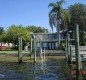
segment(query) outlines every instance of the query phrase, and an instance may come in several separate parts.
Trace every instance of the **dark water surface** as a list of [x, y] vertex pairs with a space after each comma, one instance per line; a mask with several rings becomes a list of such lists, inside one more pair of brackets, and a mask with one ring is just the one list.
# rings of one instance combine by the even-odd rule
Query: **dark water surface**
[[0, 65], [0, 80], [34, 80], [34, 76], [33, 73], [34, 75], [33, 70], [33, 63], [24, 63], [20, 64], [12, 62], [13, 63], [9, 62], [11, 63], [3, 62], [4, 63]]
[[[40, 66], [42, 68], [37, 68], [39, 67], [35, 68], [38, 70], [35, 70], [35, 75], [36, 75], [35, 79], [38, 80], [68, 80], [66, 69], [66, 67], [63, 60], [59, 59], [61, 60], [57, 59], [59, 60], [55, 59], [51, 59], [47, 61], [46, 62], [44, 68], [41, 63]], [[41, 70], [41, 74], [39, 74], [40, 72]]]
[[25, 62], [21, 64], [19, 64], [16, 62], [8, 62], [4, 61], [0, 62], [0, 80], [70, 80], [68, 79], [67, 66], [66, 67], [65, 63], [64, 59], [59, 59], [49, 58], [45, 63], [37, 62], [35, 64], [32, 62]]

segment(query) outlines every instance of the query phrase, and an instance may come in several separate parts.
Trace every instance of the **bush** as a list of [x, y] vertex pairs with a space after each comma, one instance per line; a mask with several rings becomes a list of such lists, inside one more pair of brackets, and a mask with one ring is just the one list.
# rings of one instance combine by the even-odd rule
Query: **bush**
[[65, 50], [65, 42], [61, 42], [61, 48], [64, 52]]
[[18, 50], [18, 46], [15, 46], [10, 49], [14, 50]]

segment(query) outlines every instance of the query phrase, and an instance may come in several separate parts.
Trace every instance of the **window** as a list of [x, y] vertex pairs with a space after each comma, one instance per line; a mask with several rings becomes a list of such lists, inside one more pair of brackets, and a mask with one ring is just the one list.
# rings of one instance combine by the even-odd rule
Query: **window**
[[43, 47], [47, 47], [47, 42], [43, 42]]
[[57, 35], [55, 34], [50, 34], [48, 35], [49, 39], [56, 39], [57, 37]]
[[36, 46], [39, 47], [40, 47], [40, 43], [37, 43]]
[[56, 50], [58, 47], [58, 42], [56, 42], [55, 44]]

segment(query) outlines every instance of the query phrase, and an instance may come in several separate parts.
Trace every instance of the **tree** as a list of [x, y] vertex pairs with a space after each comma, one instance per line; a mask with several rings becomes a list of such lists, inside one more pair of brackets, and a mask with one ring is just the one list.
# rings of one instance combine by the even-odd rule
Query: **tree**
[[36, 26], [32, 25], [33, 26], [27, 26], [28, 31], [30, 32], [37, 33], [41, 33], [48, 32], [48, 30], [47, 29]]
[[2, 46], [2, 36], [4, 32], [4, 28], [2, 27], [0, 27], [0, 41]]
[[4, 31], [3, 27], [0, 27], [0, 35], [2, 35]]
[[60, 49], [60, 27], [62, 29], [66, 29], [67, 26], [70, 19], [70, 15], [69, 15], [68, 11], [62, 8], [62, 4], [66, 1], [63, 0], [59, 0], [61, 1], [57, 1], [56, 3], [51, 3], [50, 2], [49, 7], [52, 7], [51, 11], [49, 13], [49, 22], [50, 26], [52, 29], [53, 31], [53, 25], [55, 27], [58, 33], [58, 46]]
[[1, 36], [0, 39], [1, 43], [2, 42], [6, 43], [7, 41], [7, 35], [5, 31], [4, 32]]
[[75, 23], [79, 24], [79, 28], [80, 32], [79, 30], [80, 34], [80, 41], [83, 42], [84, 42], [85, 35], [86, 29], [86, 5], [79, 3], [75, 3], [77, 4], [72, 5], [69, 7], [69, 11], [71, 15], [71, 26], [74, 26], [71, 28], [75, 29], [74, 28]]
[[18, 26], [14, 25], [11, 25], [7, 30], [5, 34], [3, 35], [5, 35], [4, 39], [6, 39], [6, 42], [15, 44], [15, 46], [18, 42], [18, 37], [22, 37], [23, 39], [23, 43], [24, 45], [28, 43], [30, 39], [29, 40], [30, 36], [28, 30], [27, 31], [26, 27], [24, 27], [21, 25], [16, 25]]

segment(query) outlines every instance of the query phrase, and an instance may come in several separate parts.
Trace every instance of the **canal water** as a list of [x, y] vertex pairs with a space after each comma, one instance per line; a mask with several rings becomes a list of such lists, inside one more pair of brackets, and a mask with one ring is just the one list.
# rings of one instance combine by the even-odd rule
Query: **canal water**
[[34, 64], [33, 61], [23, 62], [22, 64], [18, 64], [17, 62], [0, 61], [0, 80], [76, 80], [69, 77], [71, 75], [68, 73], [69, 67], [68, 69], [68, 64], [67, 66], [63, 57], [61, 58], [60, 56], [56, 57], [49, 57], [51, 58], [47, 57], [46, 56], [46, 61], [43, 63], [42, 61], [41, 63], [41, 59], [39, 60]]

